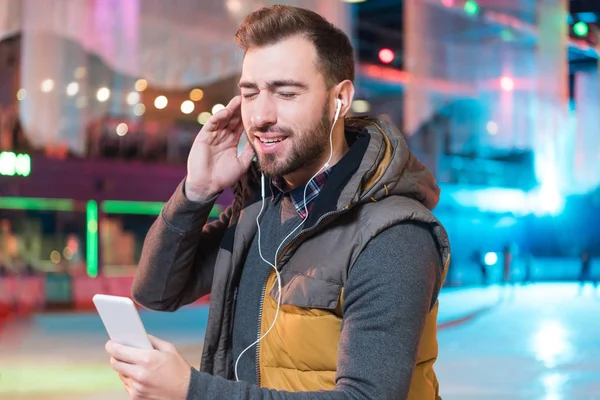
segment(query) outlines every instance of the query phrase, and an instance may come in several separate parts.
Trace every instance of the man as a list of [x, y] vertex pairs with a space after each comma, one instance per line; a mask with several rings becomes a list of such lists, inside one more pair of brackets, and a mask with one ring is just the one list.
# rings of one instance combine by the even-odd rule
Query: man
[[579, 294], [581, 295], [583, 292], [585, 284], [588, 280], [591, 282], [595, 291], [597, 287], [597, 280], [592, 276], [591, 271], [591, 264], [592, 260], [591, 259], [589, 250], [585, 249], [582, 252], [580, 257], [581, 261], [581, 268], [579, 278], [580, 285], [579, 288]]
[[[151, 337], [156, 350], [144, 351], [107, 343], [113, 368], [120, 374], [132, 398], [148, 399], [439, 399], [433, 364], [437, 356], [436, 325], [438, 293], [444, 279], [449, 257], [449, 244], [444, 229], [429, 211], [438, 201], [439, 190], [432, 175], [411, 155], [401, 134], [390, 123], [375, 119], [345, 119], [354, 95], [354, 54], [347, 36], [314, 12], [292, 7], [275, 6], [249, 14], [235, 37], [245, 52], [240, 83], [241, 94], [210, 119], [198, 134], [188, 159], [188, 173], [148, 233], [133, 289], [134, 299], [148, 308], [173, 311], [210, 293], [211, 302], [200, 372], [190, 367], [170, 343]], [[207, 224], [208, 215], [219, 193], [234, 185], [235, 203], [215, 222]], [[250, 144], [238, 158], [237, 145], [244, 130]], [[260, 173], [252, 161], [256, 153]], [[261, 186], [260, 172], [267, 176]]]

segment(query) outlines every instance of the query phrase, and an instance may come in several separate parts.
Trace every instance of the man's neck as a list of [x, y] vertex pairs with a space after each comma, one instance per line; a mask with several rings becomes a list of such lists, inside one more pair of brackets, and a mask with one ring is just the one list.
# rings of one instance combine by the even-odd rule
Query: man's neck
[[332, 157], [327, 168], [323, 168], [330, 155], [329, 151], [325, 152], [320, 160], [310, 165], [307, 165], [302, 169], [286, 175], [282, 177], [286, 183], [288, 188], [293, 189], [307, 184], [309, 180], [319, 172], [322, 172], [338, 163], [348, 151], [349, 147], [345, 137], [343, 124], [339, 124], [333, 132], [334, 138], [333, 146], [334, 146]]

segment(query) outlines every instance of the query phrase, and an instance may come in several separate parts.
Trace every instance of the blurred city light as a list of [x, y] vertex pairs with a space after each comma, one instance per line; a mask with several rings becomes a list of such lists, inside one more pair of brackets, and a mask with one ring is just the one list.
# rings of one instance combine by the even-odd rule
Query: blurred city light
[[498, 260], [498, 256], [497, 253], [493, 252], [489, 252], [485, 254], [484, 259], [484, 263], [488, 266], [492, 266], [496, 264]]
[[370, 111], [370, 103], [365, 100], [354, 100], [352, 103], [351, 108], [353, 112], [358, 113], [366, 113]]
[[65, 247], [63, 250], [63, 257], [67, 260], [71, 260], [73, 256], [73, 252], [69, 247]]
[[48, 93], [52, 91], [54, 87], [54, 81], [51, 79], [45, 79], [41, 84], [41, 91], [45, 93]]
[[110, 95], [110, 90], [106, 87], [103, 87], [99, 88], [96, 94], [96, 97], [99, 102], [105, 102], [109, 99]]
[[394, 60], [395, 56], [394, 52], [390, 49], [386, 48], [382, 48], [378, 53], [379, 59], [382, 63], [387, 64], [391, 63]]
[[200, 101], [204, 97], [204, 93], [202, 89], [196, 88], [191, 90], [189, 96], [192, 101]]
[[500, 81], [500, 85], [503, 91], [511, 91], [513, 90], [515, 85], [513, 79], [509, 77], [502, 77]]
[[123, 136], [127, 134], [128, 132], [128, 125], [125, 123], [119, 123], [116, 128], [116, 132], [118, 136]]
[[155, 98], [154, 104], [155, 108], [159, 109], [163, 109], [167, 106], [168, 102], [167, 96], [161, 95]]
[[226, 107], [222, 104], [215, 104], [212, 108], [211, 112], [213, 115], [225, 108]]
[[494, 121], [489, 121], [486, 126], [487, 132], [491, 135], [496, 135], [498, 132], [498, 126], [496, 122]]
[[79, 84], [76, 82], [71, 82], [67, 85], [66, 90], [67, 95], [71, 97], [76, 95], [79, 91]]
[[132, 105], [136, 105], [140, 100], [140, 96], [138, 92], [132, 92], [128, 93], [126, 101], [127, 101], [127, 104]]
[[86, 213], [87, 228], [86, 243], [86, 267], [88, 276], [95, 277], [98, 275], [99, 261], [99, 250], [98, 219], [98, 204], [94, 199], [87, 202]]
[[140, 92], [145, 90], [147, 87], [147, 81], [144, 79], [138, 79], [135, 83], [134, 88], [135, 86], [135, 90], [140, 91]]
[[27, 92], [26, 91], [24, 88], [22, 88], [17, 91], [17, 95], [16, 96], [19, 101], [25, 100]]
[[479, 7], [478, 3], [474, 0], [467, 0], [464, 6], [464, 10], [467, 14], [472, 15], [476, 15], [479, 11]]
[[61, 256], [59, 252], [55, 250], [53, 250], [50, 255], [50, 259], [53, 264], [58, 264], [61, 260]]
[[7, 176], [19, 176], [26, 177], [30, 175], [31, 169], [31, 157], [27, 154], [17, 154], [13, 152], [6, 151], [0, 153], [0, 175]]
[[194, 102], [190, 100], [184, 100], [181, 105], [181, 109], [182, 113], [187, 114], [189, 114], [193, 112], [195, 107]]
[[145, 113], [146, 109], [145, 105], [140, 103], [134, 106], [134, 114], [137, 116], [141, 116]]
[[198, 117], [197, 120], [199, 124], [204, 125], [212, 115], [210, 112], [208, 112], [204, 111], [206, 112], [201, 112]]
[[575, 23], [573, 27], [573, 31], [576, 35], [580, 37], [584, 37], [588, 35], [589, 31], [589, 27], [588, 26], [585, 22], [580, 21], [576, 23]]

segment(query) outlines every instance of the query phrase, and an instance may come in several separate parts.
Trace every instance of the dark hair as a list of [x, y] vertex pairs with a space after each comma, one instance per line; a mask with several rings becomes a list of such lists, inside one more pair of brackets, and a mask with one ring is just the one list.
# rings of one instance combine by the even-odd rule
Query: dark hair
[[268, 46], [297, 35], [305, 37], [315, 46], [318, 58], [316, 67], [323, 75], [328, 89], [344, 80], [354, 81], [355, 70], [353, 49], [349, 39], [345, 33], [320, 15], [310, 10], [291, 6], [273, 5], [275, 6], [262, 8], [248, 15], [236, 33], [235, 38], [239, 46], [246, 52], [249, 48]]

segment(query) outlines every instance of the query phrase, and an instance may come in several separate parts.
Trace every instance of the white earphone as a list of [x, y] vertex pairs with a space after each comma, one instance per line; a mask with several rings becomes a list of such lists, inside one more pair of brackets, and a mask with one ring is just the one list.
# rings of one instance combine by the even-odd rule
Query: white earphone
[[[329, 163], [331, 160], [333, 153], [333, 148], [332, 137], [333, 129], [339, 117], [343, 103], [341, 99], [337, 98], [336, 99], [336, 105], [337, 103], [336, 111], [332, 125], [330, 135], [330, 150], [331, 150], [329, 159], [319, 171], [319, 174], [322, 170], [326, 169], [330, 167]], [[311, 180], [315, 178], [313, 176], [313, 178]]]
[[[264, 258], [262, 253], [261, 244], [260, 217], [264, 211], [266, 191], [265, 190], [265, 176], [261, 173], [261, 188], [262, 202], [261, 209], [256, 219], [258, 230], [258, 247], [260, 258], [274, 269], [277, 276], [278, 290], [278, 295], [276, 312], [272, 323], [267, 331], [258, 339], [242, 351], [235, 362], [234, 371], [236, 381], [239, 381], [237, 369], [239, 361], [244, 353], [260, 342], [272, 330], [276, 323], [281, 305], [281, 277], [277, 267], [277, 260], [278, 254], [282, 246], [287, 240], [293, 234], [302, 226], [308, 217], [308, 211], [306, 201], [307, 190], [310, 182], [324, 170], [328, 169], [333, 155], [333, 141], [332, 137], [334, 128], [340, 114], [343, 103], [341, 99], [336, 98], [336, 111], [330, 132], [330, 155], [327, 161], [307, 183], [304, 190], [304, 194], [305, 216], [299, 225], [295, 228], [285, 237], [276, 250], [274, 264]], [[264, 296], [269, 295], [265, 293]]]
[[337, 121], [343, 104], [343, 103], [341, 99], [337, 98], [336, 97], [336, 102], [337, 106], [335, 115], [333, 123], [334, 126]]

